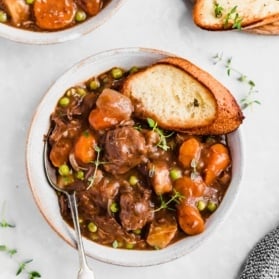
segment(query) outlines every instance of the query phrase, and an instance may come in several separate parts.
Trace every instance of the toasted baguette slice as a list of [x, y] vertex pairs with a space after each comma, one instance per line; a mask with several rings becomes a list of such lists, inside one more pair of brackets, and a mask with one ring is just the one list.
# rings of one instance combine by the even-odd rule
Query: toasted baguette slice
[[279, 20], [272, 23], [267, 24], [257, 27], [250, 28], [246, 28], [243, 30], [252, 33], [264, 35], [279, 35]]
[[134, 74], [127, 78], [123, 85], [122, 93], [130, 98], [135, 106], [135, 115], [143, 119], [151, 118], [157, 122], [159, 126], [165, 129], [174, 130], [198, 134], [226, 134], [238, 128], [242, 121], [243, 117], [241, 110], [234, 98], [227, 89], [209, 74], [185, 59], [174, 57], [170, 57], [148, 67], [144, 70]]
[[[247, 1], [239, 0], [196, 0], [194, 5], [193, 12], [193, 20], [199, 27], [210, 30], [228, 30], [234, 28], [236, 28], [235, 24], [242, 28], [249, 27], [256, 27], [275, 22], [275, 21], [279, 20], [279, 1], [273, 0], [245, 0]], [[219, 9], [219, 15], [216, 15], [216, 13]]]

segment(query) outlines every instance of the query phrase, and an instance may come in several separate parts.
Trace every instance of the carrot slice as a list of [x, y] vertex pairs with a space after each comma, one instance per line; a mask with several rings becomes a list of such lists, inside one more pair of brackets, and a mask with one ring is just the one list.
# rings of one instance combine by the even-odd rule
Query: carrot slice
[[73, 22], [75, 15], [77, 9], [74, 0], [36, 0], [34, 3], [34, 14], [36, 19], [36, 23], [40, 28], [48, 30], [55, 30], [62, 29], [68, 26]]
[[85, 164], [92, 162], [95, 158], [96, 154], [95, 148], [96, 142], [96, 140], [93, 134], [88, 131], [84, 131], [79, 137], [74, 147], [74, 154], [76, 159], [81, 162]]
[[82, 7], [90, 16], [94, 16], [95, 15], [101, 10], [103, 5], [103, 1], [101, 0], [79, 0], [79, 3]]
[[185, 168], [186, 167], [190, 167], [191, 165], [192, 160], [198, 160], [200, 155], [201, 149], [201, 145], [199, 141], [196, 138], [192, 137], [184, 141], [180, 147], [179, 152], [179, 160]]
[[185, 203], [178, 205], [178, 211], [177, 209], [178, 215], [178, 222], [181, 228], [186, 234], [191, 235], [195, 235], [200, 233], [204, 231], [205, 227], [204, 221], [202, 218], [200, 213], [197, 208], [192, 206]]
[[228, 148], [222, 144], [218, 143], [211, 146], [209, 156], [207, 161], [207, 165], [205, 169], [205, 177], [204, 179], [206, 184], [209, 185], [213, 183], [216, 178], [220, 175], [223, 170], [228, 167], [231, 161], [229, 153]]
[[187, 176], [183, 176], [175, 181], [174, 187], [176, 191], [180, 193], [187, 199], [188, 199], [192, 197], [199, 197], [203, 195], [205, 190], [205, 186], [206, 186], [201, 177], [198, 177], [194, 180]]

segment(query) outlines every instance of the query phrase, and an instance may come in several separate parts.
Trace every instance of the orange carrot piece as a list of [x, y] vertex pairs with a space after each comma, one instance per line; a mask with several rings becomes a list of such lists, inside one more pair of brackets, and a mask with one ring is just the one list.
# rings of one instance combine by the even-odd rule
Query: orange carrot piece
[[74, 0], [36, 0], [34, 3], [34, 15], [36, 19], [36, 24], [43, 29], [50, 30], [55, 30], [62, 29], [66, 27], [72, 23], [74, 19], [76, 11], [76, 6]]
[[193, 159], [198, 160], [200, 156], [201, 149], [201, 145], [199, 141], [196, 138], [192, 137], [184, 141], [180, 147], [179, 152], [179, 156], [178, 158], [184, 167], [190, 167]]
[[74, 155], [76, 159], [77, 160], [85, 164], [92, 162], [95, 158], [96, 154], [95, 148], [96, 142], [96, 140], [94, 136], [91, 132], [87, 131], [84, 131], [79, 137], [75, 144], [74, 149]]
[[206, 184], [209, 185], [213, 183], [216, 178], [220, 175], [222, 171], [226, 169], [229, 165], [231, 161], [229, 153], [228, 148], [222, 144], [218, 143], [211, 146], [209, 156], [207, 161], [207, 165], [205, 169], [205, 175], [204, 179]]
[[184, 203], [178, 206], [178, 211], [177, 209], [178, 217], [178, 222], [181, 228], [186, 234], [191, 235], [195, 235], [200, 233], [204, 231], [205, 227], [204, 221], [202, 218], [200, 213], [197, 208], [188, 204]]
[[189, 177], [187, 176], [183, 176], [175, 181], [174, 188], [174, 189], [185, 197], [185, 199], [187, 199], [193, 197], [198, 197], [202, 196], [205, 190], [205, 185], [201, 177], [196, 178], [198, 179], [193, 180]]
[[97, 108], [91, 111], [89, 115], [89, 122], [92, 128], [96, 130], [100, 130], [107, 129], [118, 123], [118, 120], [114, 118], [108, 117], [103, 113], [103, 111]]
[[91, 16], [93, 16], [97, 14], [101, 9], [103, 5], [103, 1], [101, 0], [81, 0], [79, 1], [84, 10]]

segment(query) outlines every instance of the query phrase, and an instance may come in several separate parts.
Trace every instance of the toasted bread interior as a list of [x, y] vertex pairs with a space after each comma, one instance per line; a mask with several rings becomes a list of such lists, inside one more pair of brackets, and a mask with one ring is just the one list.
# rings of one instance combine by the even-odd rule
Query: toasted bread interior
[[184, 129], [196, 127], [200, 127], [211, 124], [216, 116], [217, 107], [215, 99], [209, 90], [203, 85], [186, 72], [172, 65], [162, 64], [158, 64], [150, 67], [146, 70], [136, 74], [128, 81], [124, 87], [124, 93], [132, 99], [136, 105], [136, 113], [142, 118], [150, 117], [157, 121], [162, 127], [167, 128]]

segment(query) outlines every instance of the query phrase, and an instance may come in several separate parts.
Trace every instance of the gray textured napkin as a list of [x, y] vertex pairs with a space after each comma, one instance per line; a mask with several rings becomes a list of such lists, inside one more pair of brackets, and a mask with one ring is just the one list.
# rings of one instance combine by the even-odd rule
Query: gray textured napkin
[[279, 226], [266, 235], [260, 240], [252, 250], [249, 255], [239, 278], [240, 279], [279, 279]]

